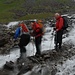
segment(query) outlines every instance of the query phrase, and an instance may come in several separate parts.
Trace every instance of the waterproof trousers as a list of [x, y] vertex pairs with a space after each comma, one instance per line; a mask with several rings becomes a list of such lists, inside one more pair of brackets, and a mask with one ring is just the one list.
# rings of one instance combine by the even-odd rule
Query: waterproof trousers
[[41, 46], [42, 36], [38, 36], [40, 37], [35, 38], [35, 42], [36, 50], [36, 56], [37, 54], [40, 55], [41, 53]]
[[57, 48], [61, 49], [62, 41], [63, 30], [59, 30], [61, 31], [57, 31], [55, 35], [55, 48], [57, 51]]

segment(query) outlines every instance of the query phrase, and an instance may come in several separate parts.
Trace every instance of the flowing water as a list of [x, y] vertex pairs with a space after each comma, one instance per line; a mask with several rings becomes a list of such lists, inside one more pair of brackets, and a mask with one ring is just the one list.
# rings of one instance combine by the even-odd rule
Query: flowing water
[[[48, 64], [50, 64], [50, 62], [46, 64], [41, 64], [34, 66], [32, 70], [22, 75], [53, 75], [51, 74], [56, 75], [75, 75], [75, 62], [74, 64], [75, 60], [75, 56], [74, 56], [70, 58], [65, 61], [64, 62], [62, 65], [58, 64], [56, 64], [57, 66], [56, 65], [57, 71], [56, 73], [52, 73], [52, 71], [50, 67], [52, 67]], [[46, 31], [47, 31], [45, 35], [43, 36], [42, 43], [41, 51], [47, 50], [51, 50], [54, 49], [54, 43], [53, 40], [54, 42], [54, 37], [52, 37], [51, 33], [54, 31], [52, 29], [54, 28], [48, 27], [47, 26]], [[9, 53], [11, 54], [5, 55], [0, 55], [0, 68], [2, 68], [2, 67], [6, 62], [7, 61], [11, 61], [15, 62], [17, 59], [18, 57], [19, 59], [20, 53], [19, 48], [13, 48], [11, 52]], [[71, 31], [69, 32], [69, 36], [63, 39], [63, 43], [67, 43], [68, 40], [68, 43], [71, 43], [75, 45], [75, 40], [74, 42], [75, 38], [75, 25], [73, 22], [72, 26], [73, 24], [73, 27]], [[27, 46], [27, 48], [26, 46], [27, 50], [26, 54], [27, 56], [31, 56], [35, 55], [36, 51], [36, 49], [34, 43], [30, 42]], [[12, 75], [14, 75], [13, 72]], [[54, 68], [54, 63], [53, 66]], [[56, 71], [55, 69], [54, 72]], [[74, 19], [73, 21], [75, 21]]]

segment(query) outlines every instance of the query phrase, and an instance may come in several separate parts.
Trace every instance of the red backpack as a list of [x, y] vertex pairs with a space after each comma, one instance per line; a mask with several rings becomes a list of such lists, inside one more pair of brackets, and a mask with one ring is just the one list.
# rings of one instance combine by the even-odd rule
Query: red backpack
[[21, 23], [20, 25], [22, 28], [22, 32], [29, 32], [28, 28], [27, 27], [24, 23]]

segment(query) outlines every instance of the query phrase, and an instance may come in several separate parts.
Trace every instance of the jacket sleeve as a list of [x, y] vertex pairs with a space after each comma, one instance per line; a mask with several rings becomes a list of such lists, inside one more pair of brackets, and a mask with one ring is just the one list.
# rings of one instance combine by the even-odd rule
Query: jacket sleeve
[[60, 18], [59, 25], [58, 31], [62, 29], [63, 25], [63, 18]]
[[14, 39], [17, 39], [19, 37], [20, 33], [20, 28], [21, 27], [17, 28], [14, 36]]
[[37, 33], [40, 32], [40, 28], [37, 28], [36, 31]]

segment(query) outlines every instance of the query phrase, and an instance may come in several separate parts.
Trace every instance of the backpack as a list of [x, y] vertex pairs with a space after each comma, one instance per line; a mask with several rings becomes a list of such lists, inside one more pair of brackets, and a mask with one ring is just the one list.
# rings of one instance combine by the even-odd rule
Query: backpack
[[68, 18], [65, 16], [62, 17], [64, 21], [63, 28], [63, 30], [66, 30], [68, 27]]
[[20, 25], [23, 33], [24, 32], [29, 32], [29, 30], [25, 24], [23, 23], [21, 24]]
[[43, 24], [39, 22], [37, 23], [39, 24], [42, 34], [46, 33], [45, 32], [45, 29]]

